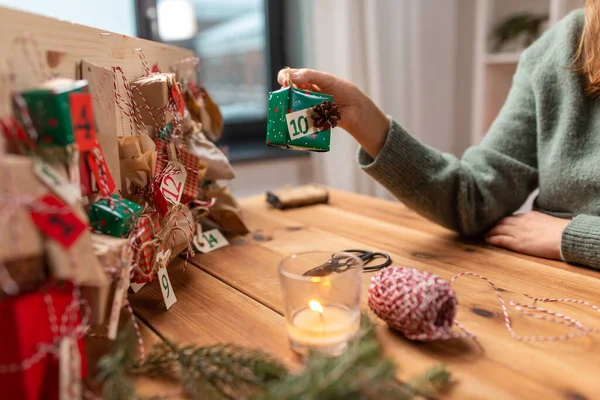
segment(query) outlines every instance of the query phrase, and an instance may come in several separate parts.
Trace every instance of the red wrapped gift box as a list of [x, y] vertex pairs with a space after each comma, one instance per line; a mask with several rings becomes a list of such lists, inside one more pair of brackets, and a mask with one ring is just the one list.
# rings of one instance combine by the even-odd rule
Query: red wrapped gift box
[[[200, 172], [206, 169], [206, 166], [199, 157], [182, 149], [177, 150], [178, 161], [183, 164], [187, 172], [187, 176], [182, 197], [181, 198], [181, 203], [186, 204], [196, 199], [199, 185], [199, 181], [204, 175], [200, 176]], [[168, 142], [161, 139], [157, 139], [156, 143], [158, 155], [154, 173], [155, 176], [161, 173], [166, 167], [169, 162], [167, 150]]]
[[[65, 314], [73, 299], [73, 286], [65, 284], [62, 288], [55, 287], [37, 292], [7, 298], [0, 302], [0, 319], [1, 323], [0, 338], [0, 379], [1, 399], [59, 399], [59, 360], [51, 353], [38, 353], [40, 348], [59, 344], [61, 327], [66, 328], [65, 335], [71, 335], [80, 323], [79, 307], [70, 307], [69, 314]], [[81, 380], [87, 373], [84, 344], [80, 338], [77, 342], [81, 359]], [[50, 322], [52, 313], [57, 318], [55, 323]], [[48, 307], [48, 302], [53, 307]]]
[[137, 261], [137, 265], [134, 265], [133, 276], [130, 282], [137, 283], [144, 283], [153, 280], [154, 276], [149, 274], [151, 270], [154, 259], [155, 245], [147, 245], [142, 248], [144, 244], [149, 242], [157, 236], [160, 232], [159, 216], [157, 212], [149, 212], [143, 214], [139, 219], [136, 226], [134, 234], [137, 238], [134, 247], [134, 261]]

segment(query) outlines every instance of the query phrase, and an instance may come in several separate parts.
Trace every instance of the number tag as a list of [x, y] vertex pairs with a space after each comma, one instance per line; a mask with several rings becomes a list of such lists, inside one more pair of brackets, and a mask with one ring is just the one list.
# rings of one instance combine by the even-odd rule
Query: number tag
[[207, 253], [226, 246], [229, 244], [227, 240], [218, 229], [214, 229], [209, 231], [202, 233], [201, 238], [194, 236], [193, 241], [194, 247], [199, 251], [203, 253]]
[[65, 179], [54, 169], [43, 161], [38, 159], [34, 159], [33, 166], [34, 173], [40, 180], [58, 196], [67, 203], [72, 205], [77, 203], [81, 198], [79, 188]]
[[81, 371], [81, 357], [79, 353], [79, 348], [76, 340], [72, 337], [65, 337], [60, 340], [59, 351], [60, 355], [59, 364], [60, 371], [59, 376], [60, 393], [59, 400], [78, 400], [82, 398]]
[[310, 108], [290, 113], [286, 115], [290, 140], [298, 139], [303, 137], [309, 135], [319, 132], [319, 130], [314, 126], [312, 118], [309, 114]]
[[142, 289], [141, 288], [145, 286], [146, 282], [142, 283], [139, 283], [131, 282], [130, 286], [132, 289], [134, 293], [140, 292], [138, 291]]
[[187, 173], [184, 167], [178, 162], [173, 161], [168, 164], [163, 173], [164, 175], [161, 181], [160, 192], [167, 201], [172, 204], [179, 204], [183, 193], [187, 176]]
[[161, 290], [167, 311], [177, 300], [170, 282], [166, 268], [160, 268], [158, 271], [158, 279]]
[[47, 194], [37, 199], [32, 205], [30, 214], [33, 221], [38, 227], [43, 234], [51, 238], [68, 250], [86, 230], [87, 226], [73, 211], [71, 208], [60, 199], [52, 194]]
[[76, 141], [79, 147], [79, 152], [85, 152], [90, 151], [96, 147], [96, 129], [93, 115], [92, 98], [89, 93], [71, 93], [69, 96], [69, 100], [71, 115]]

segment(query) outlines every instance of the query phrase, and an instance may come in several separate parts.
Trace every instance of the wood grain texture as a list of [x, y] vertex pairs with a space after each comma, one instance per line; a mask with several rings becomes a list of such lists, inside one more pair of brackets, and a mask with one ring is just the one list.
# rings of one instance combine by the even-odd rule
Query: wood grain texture
[[[232, 239], [230, 246], [208, 254], [199, 255], [191, 261], [212, 275], [279, 313], [281, 309], [277, 265], [283, 257], [296, 252], [320, 249], [339, 250], [350, 248], [362, 248], [385, 251], [391, 254], [395, 264], [426, 270], [448, 279], [459, 272], [470, 271], [487, 276], [503, 289], [504, 299], [528, 302], [523, 293], [544, 297], [574, 297], [600, 304], [600, 295], [597, 290], [600, 274], [594, 271], [518, 255], [476, 243], [460, 241], [454, 234], [423, 219], [400, 204], [333, 191], [330, 204], [283, 211], [269, 208], [262, 197], [243, 200], [244, 217], [252, 232], [245, 237]], [[400, 365], [400, 378], [406, 379], [439, 362], [445, 362], [458, 380], [448, 395], [449, 399], [511, 398], [552, 399], [595, 398], [600, 365], [596, 355], [600, 349], [597, 336], [556, 343], [523, 343], [512, 339], [504, 325], [500, 307], [494, 293], [485, 282], [465, 277], [454, 284], [459, 301], [458, 320], [479, 337], [478, 341], [456, 340], [424, 344], [411, 342], [392, 332], [382, 322], [378, 333], [387, 351]], [[551, 335], [568, 332], [567, 328], [529, 319], [510, 309], [514, 328], [522, 335]], [[562, 312], [591, 326], [600, 328], [598, 314], [578, 307], [553, 305], [546, 308]], [[363, 303], [366, 307], [366, 291], [370, 275], [364, 274]]]
[[169, 267], [169, 276], [177, 301], [167, 312], [165, 309], [160, 288], [156, 280], [146, 285], [136, 294], [130, 294], [130, 300], [137, 314], [162, 337], [175, 342], [202, 346], [223, 343], [227, 343], [254, 348], [259, 347], [292, 367], [298, 366], [298, 361], [294, 353], [289, 348], [286, 336], [283, 317], [249, 297], [190, 264], [184, 269], [184, 261], [178, 258]]
[[[131, 37], [76, 24], [0, 7], [0, 83], [0, 118], [11, 114], [9, 96], [11, 88], [10, 80], [11, 64], [17, 81], [16, 89], [23, 90], [29, 88], [47, 78], [48, 73], [63, 77], [76, 78], [76, 65], [84, 59], [101, 67], [121, 66], [129, 81], [144, 74], [144, 70], [136, 49], [142, 49], [150, 66], [157, 62], [163, 71], [168, 71], [172, 65], [185, 58], [193, 56], [191, 51], [159, 43]], [[128, 118], [124, 116], [117, 107], [117, 132], [119, 136], [128, 135], [131, 131]], [[31, 38], [24, 41], [24, 37]]]

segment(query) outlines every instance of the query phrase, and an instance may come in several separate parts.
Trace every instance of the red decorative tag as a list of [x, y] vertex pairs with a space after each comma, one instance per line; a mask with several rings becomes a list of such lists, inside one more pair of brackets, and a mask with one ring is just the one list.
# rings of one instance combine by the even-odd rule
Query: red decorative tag
[[76, 141], [79, 147], [79, 152], [85, 152], [93, 150], [97, 143], [96, 138], [96, 131], [93, 113], [92, 98], [89, 93], [71, 93], [69, 96], [69, 100], [72, 122]]
[[87, 196], [97, 191], [97, 187], [94, 183], [92, 177], [92, 173], [89, 167], [87, 158], [86, 154], [80, 154], [79, 161], [80, 183], [81, 192], [82, 196]]
[[30, 213], [33, 221], [39, 228], [42, 233], [58, 242], [67, 249], [71, 247], [74, 243], [86, 229], [86, 224], [79, 219], [74, 213], [69, 206], [53, 194], [47, 194], [35, 200]]
[[158, 63], [158, 62], [154, 64], [151, 71], [153, 73], [160, 73], [160, 69]]
[[174, 99], [177, 109], [181, 115], [182, 116], [184, 115], [185, 111], [185, 102], [182, 94], [177, 83], [175, 83], [172, 87], [171, 91], [173, 99]]
[[95, 178], [99, 191], [102, 196], [109, 196], [115, 189], [115, 185], [111, 174], [109, 170], [102, 152], [100, 145], [96, 142], [94, 150], [87, 153], [87, 160], [89, 167]]
[[162, 179], [160, 180], [156, 180], [154, 184], [154, 193], [155, 207], [160, 216], [165, 216], [168, 211], [168, 203], [161, 191], [161, 185]]

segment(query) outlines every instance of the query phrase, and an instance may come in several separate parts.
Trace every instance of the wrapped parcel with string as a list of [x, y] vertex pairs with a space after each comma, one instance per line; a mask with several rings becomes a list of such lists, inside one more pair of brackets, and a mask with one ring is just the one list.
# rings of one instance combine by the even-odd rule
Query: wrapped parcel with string
[[293, 87], [289, 87], [270, 93], [268, 105], [268, 120], [266, 142], [268, 146], [320, 152], [326, 152], [330, 150], [330, 141], [331, 129], [335, 127], [341, 118], [337, 105], [333, 103], [333, 96], [303, 90]]

